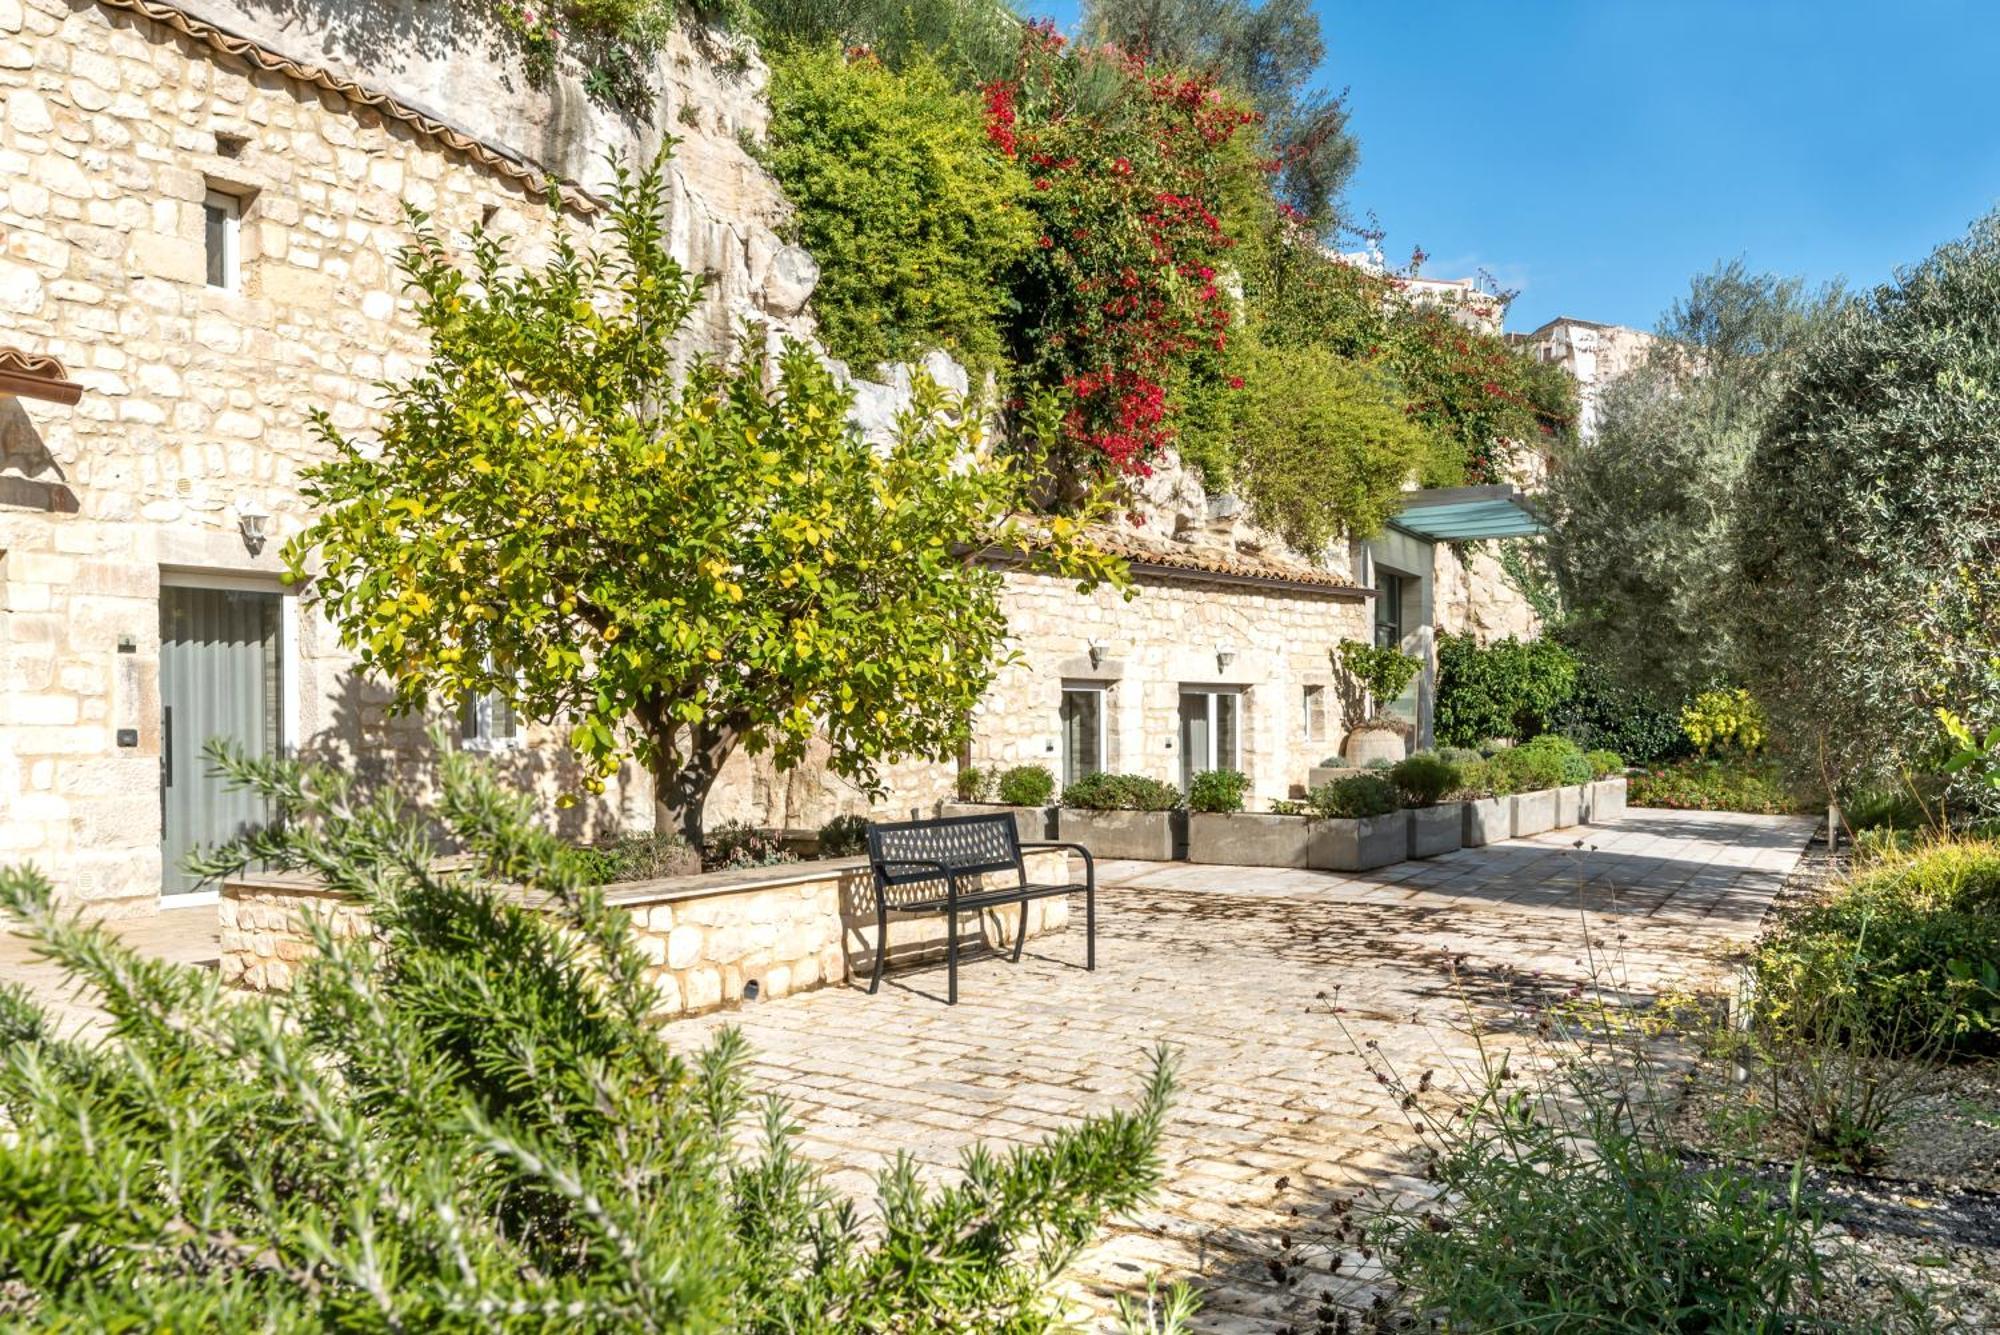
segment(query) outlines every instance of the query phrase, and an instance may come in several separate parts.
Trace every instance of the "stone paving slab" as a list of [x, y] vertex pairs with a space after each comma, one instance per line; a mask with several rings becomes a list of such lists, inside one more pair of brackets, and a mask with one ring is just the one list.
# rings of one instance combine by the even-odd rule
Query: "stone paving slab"
[[1100, 1316], [1151, 1272], [1201, 1281], [1205, 1331], [1311, 1330], [1310, 1309], [1330, 1283], [1320, 1254], [1316, 1273], [1272, 1267], [1285, 1242], [1311, 1236], [1332, 1205], [1364, 1184], [1410, 1191], [1407, 1123], [1367, 1070], [1359, 1045], [1374, 1041], [1382, 1057], [1410, 1074], [1476, 1064], [1467, 1008], [1497, 1015], [1505, 970], [1540, 971], [1557, 992], [1592, 975], [1587, 930], [1613, 983], [1635, 993], [1727, 983], [1717, 952], [1750, 937], [1813, 830], [1809, 820], [1636, 809], [1615, 825], [1560, 832], [1360, 874], [1130, 862], [1099, 863], [1099, 970], [1084, 972], [1080, 930], [1034, 942], [1020, 966], [993, 955], [962, 964], [958, 1007], [942, 1005], [942, 969], [892, 973], [877, 997], [846, 987], [674, 1025], [668, 1035], [691, 1049], [723, 1025], [738, 1025], [752, 1044], [754, 1083], [789, 1097], [805, 1149], [849, 1193], [872, 1199], [873, 1175], [902, 1151], [942, 1179], [974, 1141], [1029, 1142], [1083, 1114], [1129, 1104], [1158, 1041], [1180, 1049], [1180, 1088], [1164, 1147], [1167, 1187], [1155, 1203], [1089, 1251], [1077, 1267], [1079, 1297]]

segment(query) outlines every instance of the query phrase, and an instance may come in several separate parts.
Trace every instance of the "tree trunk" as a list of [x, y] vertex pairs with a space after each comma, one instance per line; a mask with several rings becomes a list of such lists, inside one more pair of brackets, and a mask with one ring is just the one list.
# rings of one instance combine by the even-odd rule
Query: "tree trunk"
[[732, 721], [676, 730], [671, 736], [658, 738], [655, 747], [655, 831], [660, 834], [677, 833], [697, 850], [703, 844], [705, 803], [718, 776], [737, 744], [740, 728]]

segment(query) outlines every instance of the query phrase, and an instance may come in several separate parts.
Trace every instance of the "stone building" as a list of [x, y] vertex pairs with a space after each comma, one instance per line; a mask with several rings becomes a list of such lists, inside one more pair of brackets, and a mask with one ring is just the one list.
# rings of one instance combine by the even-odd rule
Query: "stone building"
[[[323, 408], [342, 431], [366, 432], [376, 419], [378, 383], [412, 371], [423, 349], [394, 269], [408, 201], [453, 236], [479, 223], [509, 236], [530, 260], [556, 226], [541, 185], [559, 179], [566, 225], [589, 227], [607, 149], [641, 157], [675, 134], [670, 234], [678, 258], [707, 281], [687, 352], [726, 349], [753, 318], [772, 338], [809, 334], [813, 260], [779, 238], [785, 201], [742, 144], [763, 133], [762, 70], [754, 56], [720, 61], [685, 37], [661, 57], [659, 105], [642, 123], [596, 104], [570, 76], [533, 88], [490, 40], [477, 7], [415, 0], [0, 0], [0, 861], [39, 863], [67, 897], [109, 914], [199, 900], [181, 857], [260, 814], [205, 773], [201, 742], [228, 735], [254, 752], [294, 750], [422, 782], [428, 762], [423, 721], [390, 719], [386, 692], [355, 674], [331, 627], [278, 578], [280, 548], [309, 521], [298, 475], [323, 453], [308, 412]], [[1325, 566], [1293, 561], [1200, 498], [1127, 542], [1141, 595], [1128, 602], [1010, 573], [1006, 604], [1020, 653], [981, 708], [971, 759], [1123, 768], [1178, 780], [1195, 761], [1246, 767], [1260, 796], [1284, 796], [1341, 739], [1342, 720], [1330, 654], [1341, 638], [1389, 637], [1421, 651], [1434, 625], [1496, 635], [1533, 628], [1490, 556], [1407, 524]], [[558, 729], [514, 720], [504, 701], [475, 700], [448, 720], [464, 744], [483, 747], [578, 838], [652, 823], [649, 783], [629, 770], [599, 799], [556, 813], [552, 798], [576, 786]], [[717, 791], [710, 818], [807, 827], [867, 803], [816, 763], [785, 774], [739, 755]], [[952, 765], [895, 766], [886, 811], [922, 810], [950, 790]], [[897, 384], [857, 386], [865, 412], [879, 421], [897, 400]]]
[[1642, 362], [1658, 338], [1646, 331], [1630, 327], [1559, 316], [1528, 333], [1510, 336], [1511, 341], [1526, 347], [1539, 361], [1561, 365], [1576, 382], [1579, 408], [1578, 435], [1586, 440], [1595, 438], [1602, 392], [1607, 384]]

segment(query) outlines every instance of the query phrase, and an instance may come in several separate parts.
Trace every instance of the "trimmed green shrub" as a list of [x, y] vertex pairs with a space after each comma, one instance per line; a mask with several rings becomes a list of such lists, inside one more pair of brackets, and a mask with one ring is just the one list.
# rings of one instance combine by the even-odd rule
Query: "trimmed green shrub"
[[822, 857], [846, 857], [865, 853], [867, 846], [868, 818], [860, 815], [844, 815], [833, 818], [821, 826], [818, 832], [818, 851]]
[[1004, 804], [1027, 807], [1042, 807], [1048, 804], [1055, 788], [1054, 775], [1045, 765], [1027, 764], [1010, 768], [1000, 775], [997, 786], [998, 799]]
[[1732, 811], [1759, 814], [1785, 814], [1807, 809], [1811, 806], [1781, 765], [1774, 761], [1692, 759], [1665, 766], [1650, 767], [1631, 777], [1628, 798], [1631, 805], [1692, 810]]
[[1313, 791], [1308, 799], [1315, 815], [1328, 819], [1354, 819], [1384, 815], [1399, 809], [1400, 803], [1396, 786], [1387, 779], [1370, 774], [1345, 777], [1323, 785]]
[[976, 369], [996, 366], [1002, 350], [999, 325], [1010, 297], [1002, 276], [1036, 241], [1035, 222], [1021, 203], [1028, 191], [1028, 174], [989, 143], [978, 97], [956, 88], [928, 61], [914, 61], [897, 74], [867, 55], [849, 59], [836, 46], [786, 51], [773, 60], [769, 135], [761, 156], [795, 207], [787, 237], [807, 248], [822, 267], [812, 301], [821, 337], [831, 352], [867, 376], [881, 363], [913, 360], [938, 347]]
[[1559, 709], [1572, 695], [1578, 675], [1577, 660], [1562, 646], [1546, 638], [1523, 642], [1510, 637], [1482, 647], [1469, 635], [1440, 634], [1437, 638], [1438, 673], [1434, 725], [1440, 743], [1474, 747], [1495, 736], [1528, 739], [1550, 730]]
[[576, 851], [590, 878], [596, 885], [655, 879], [694, 873], [703, 869], [700, 854], [677, 833], [656, 833], [622, 836]]
[[1243, 810], [1245, 796], [1249, 787], [1248, 776], [1237, 770], [1211, 770], [1197, 773], [1191, 782], [1187, 796], [1187, 806], [1190, 811], [1213, 813], [1239, 812]]
[[1110, 1218], [1132, 1209], [1156, 1187], [1170, 1066], [1157, 1059], [1130, 1110], [1082, 1120], [1030, 1146], [968, 1150], [952, 1185], [930, 1185], [905, 1162], [884, 1170], [873, 1209], [844, 1200], [807, 1159], [783, 1103], [758, 1097], [741, 1033], [663, 1031], [654, 961], [562, 841], [534, 826], [527, 799], [439, 740], [439, 801], [422, 810], [334, 768], [222, 757], [223, 769], [271, 810], [273, 826], [202, 860], [211, 876], [253, 865], [324, 877], [367, 913], [369, 932], [349, 939], [314, 917], [315, 951], [286, 997], [234, 994], [209, 970], [147, 957], [59, 904], [38, 872], [0, 869], [0, 908], [109, 1020], [104, 1036], [81, 1041], [20, 986], [0, 986], [0, 1194], [0, 1326], [82, 1331], [1043, 1331], [1062, 1321], [1061, 1270]]
[[1426, 807], [1435, 805], [1448, 794], [1463, 786], [1464, 778], [1462, 768], [1433, 752], [1417, 752], [1392, 767], [1388, 775], [1407, 806]]
[[[1885, 852], [1881, 861], [1837, 888], [1822, 901], [1785, 918], [1759, 944], [1755, 962], [1759, 1023], [1781, 1029], [1802, 1016], [1827, 1013], [1813, 999], [1827, 989], [1850, 994], [1857, 1005], [1832, 1012], [1866, 1028], [1869, 1041], [1882, 1049], [1921, 1052], [1940, 1042], [1963, 1054], [2000, 1052], [2000, 844], [1981, 840], [1923, 844], [1908, 853]], [[1838, 1041], [1841, 1034], [1813, 1036]]]
[[1731, 687], [1700, 692], [1681, 712], [1682, 730], [1690, 741], [1704, 757], [1714, 750], [1729, 750], [1754, 755], [1764, 743], [1767, 733], [1764, 712], [1747, 690]]
[[702, 850], [702, 860], [705, 871], [780, 865], [797, 861], [797, 856], [785, 848], [778, 834], [738, 821], [729, 821], [705, 833]]
[[1449, 795], [1460, 800], [1489, 798], [1495, 795], [1489, 760], [1475, 754], [1472, 759], [1459, 762], [1460, 782], [1458, 788]]
[[991, 800], [997, 776], [991, 771], [968, 766], [958, 773], [955, 780], [955, 792], [959, 801], [969, 803], [985, 802]]
[[1545, 734], [1532, 739], [1516, 749], [1537, 755], [1545, 754], [1555, 758], [1560, 784], [1575, 785], [1589, 782], [1594, 776], [1594, 770], [1582, 749], [1567, 738], [1553, 734]]
[[1607, 749], [1616, 751], [1633, 764], [1648, 765], [1679, 759], [1691, 754], [1692, 748], [1682, 729], [1678, 709], [1645, 692], [1629, 688], [1614, 680], [1605, 668], [1580, 659], [1573, 693], [1549, 714], [1549, 730], [1563, 734], [1587, 750]]
[[1626, 767], [1624, 759], [1615, 751], [1607, 750], [1593, 750], [1586, 753], [1584, 757], [1590, 767], [1593, 778], [1601, 779], [1621, 774]]
[[1444, 746], [1437, 749], [1436, 754], [1442, 759], [1450, 763], [1460, 765], [1485, 759], [1482, 752], [1472, 747], [1454, 746]]
[[1497, 752], [1487, 764], [1493, 792], [1500, 795], [1530, 792], [1588, 781], [1591, 776], [1589, 765], [1578, 748], [1566, 739], [1549, 735]]
[[1086, 776], [1063, 789], [1061, 806], [1082, 810], [1117, 810], [1162, 811], [1177, 809], [1181, 804], [1181, 793], [1172, 785], [1146, 776], [1099, 773]]

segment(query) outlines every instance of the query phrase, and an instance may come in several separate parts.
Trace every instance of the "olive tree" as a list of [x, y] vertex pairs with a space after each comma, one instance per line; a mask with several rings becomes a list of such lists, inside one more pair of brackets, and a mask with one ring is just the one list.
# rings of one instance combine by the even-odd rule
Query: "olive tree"
[[950, 755], [1005, 655], [999, 577], [980, 553], [1008, 545], [1089, 585], [1121, 571], [1082, 540], [1078, 521], [1022, 522], [1029, 467], [986, 449], [977, 417], [930, 385], [920, 385], [886, 448], [873, 448], [849, 422], [850, 394], [809, 347], [790, 342], [776, 358], [678, 366], [675, 341], [698, 297], [698, 286], [667, 253], [662, 158], [635, 175], [620, 167], [594, 246], [563, 235], [539, 269], [511, 268], [500, 240], [475, 230], [463, 265], [424, 214], [410, 210], [415, 239], [400, 258], [430, 345], [428, 362], [405, 382], [386, 385], [386, 419], [375, 440], [350, 437], [318, 417], [333, 458], [307, 472], [305, 493], [320, 515], [285, 554], [365, 668], [387, 680], [403, 710], [498, 691], [527, 719], [564, 724], [598, 791], [623, 758], [634, 755], [654, 776], [658, 827], [700, 839], [704, 801], [727, 760], [741, 748], [793, 766], [823, 737], [833, 770], [874, 792], [883, 762]]
[[1781, 734], [1790, 733], [1833, 785], [1937, 754], [1944, 740], [1935, 711], [1948, 709], [1980, 733], [2000, 722], [2000, 365], [2000, 214], [1994, 214], [1843, 313], [1807, 350], [1796, 377], [1771, 414], [1744, 475], [1736, 552], [1742, 579], [1732, 607], [1738, 652], [1748, 680]]

